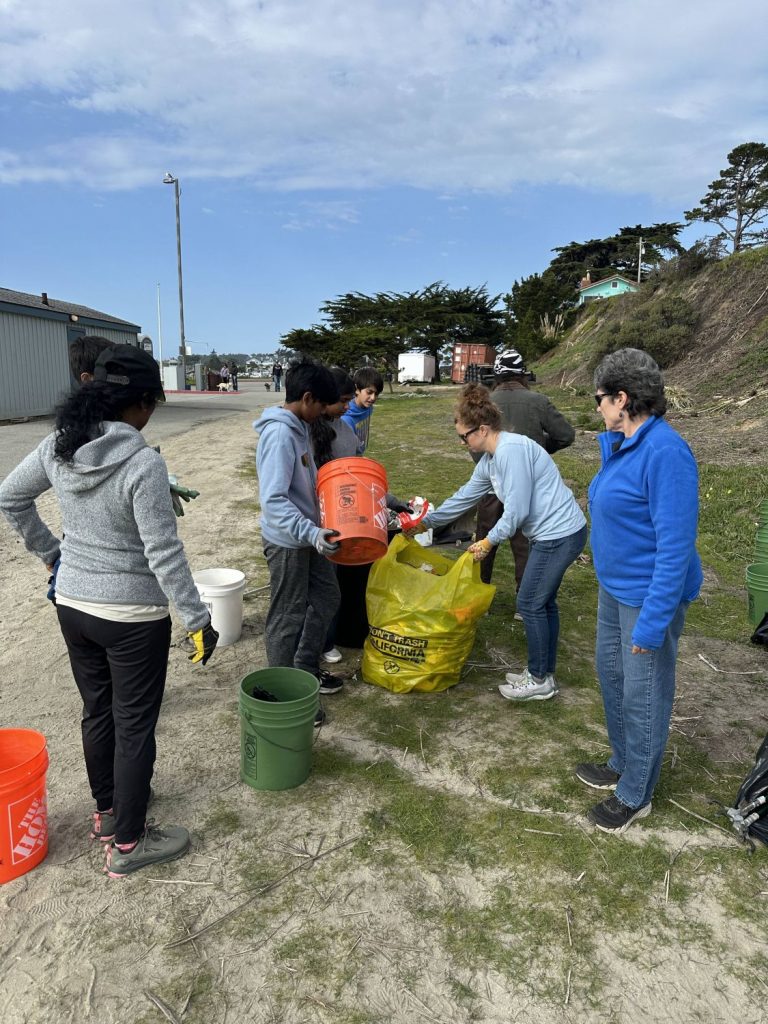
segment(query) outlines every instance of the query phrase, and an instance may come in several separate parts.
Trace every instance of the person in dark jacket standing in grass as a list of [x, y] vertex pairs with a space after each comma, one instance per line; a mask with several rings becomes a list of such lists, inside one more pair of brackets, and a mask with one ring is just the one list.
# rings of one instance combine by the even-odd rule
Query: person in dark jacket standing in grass
[[641, 350], [626, 348], [607, 355], [594, 373], [595, 401], [607, 428], [599, 437], [602, 465], [589, 487], [592, 553], [599, 586], [596, 661], [612, 755], [606, 763], [582, 763], [576, 767], [576, 776], [588, 786], [616, 793], [591, 809], [589, 820], [604, 832], [620, 833], [651, 811], [651, 798], [658, 780], [668, 736], [674, 696], [677, 649], [689, 603], [697, 597], [704, 577], [696, 547], [698, 508], [698, 473], [694, 456], [685, 441], [665, 422], [666, 401], [662, 373], [653, 359]]
[[[140, 435], [158, 403], [165, 400], [157, 364], [148, 353], [128, 345], [105, 349], [97, 358], [92, 381], [83, 383], [57, 410], [55, 430], [0, 484], [0, 510], [25, 543], [49, 568], [60, 558], [55, 594], [57, 612], [75, 680], [83, 700], [82, 739], [89, 781], [95, 804], [90, 837], [108, 844], [105, 870], [110, 877], [123, 877], [139, 869], [180, 857], [190, 848], [189, 831], [179, 826], [160, 828], [145, 820], [155, 757], [155, 730], [164, 691], [171, 634], [168, 604], [172, 599], [195, 647], [190, 660], [206, 664], [219, 638], [196, 588], [177, 531], [165, 463]], [[60, 504], [64, 537], [61, 542], [39, 517], [34, 499], [52, 487]]]
[[[529, 389], [529, 374], [521, 356], [515, 349], [507, 349], [499, 354], [494, 365], [495, 384], [491, 397], [502, 413], [502, 430], [523, 435], [535, 441], [551, 454], [572, 444], [575, 438], [575, 429], [546, 396]], [[484, 539], [503, 516], [504, 506], [495, 494], [489, 494], [479, 503], [477, 511], [476, 540]], [[529, 554], [529, 541], [520, 529], [509, 539], [515, 566], [516, 590], [519, 591]], [[496, 552], [494, 547], [481, 564], [481, 578], [486, 584], [491, 582]]]

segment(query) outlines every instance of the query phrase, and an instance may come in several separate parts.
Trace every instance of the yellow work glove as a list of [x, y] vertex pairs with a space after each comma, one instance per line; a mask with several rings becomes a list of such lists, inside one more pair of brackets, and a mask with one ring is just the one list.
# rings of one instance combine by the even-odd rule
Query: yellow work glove
[[493, 547], [492, 543], [487, 538], [483, 538], [469, 546], [468, 551], [472, 553], [475, 561], [481, 561], [487, 556]]
[[201, 663], [205, 665], [215, 650], [219, 637], [219, 633], [214, 630], [209, 620], [207, 625], [196, 631], [189, 631], [187, 635], [194, 645], [194, 652], [189, 656], [189, 660], [195, 663]]

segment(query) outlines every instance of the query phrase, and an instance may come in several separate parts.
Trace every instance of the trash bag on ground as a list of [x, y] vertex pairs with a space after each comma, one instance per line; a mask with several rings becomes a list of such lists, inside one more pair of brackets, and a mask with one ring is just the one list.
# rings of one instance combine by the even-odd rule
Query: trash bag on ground
[[768, 646], [768, 613], [766, 613], [750, 638], [751, 642], [757, 645], [763, 645]]
[[754, 766], [744, 780], [736, 796], [733, 807], [727, 808], [725, 812], [731, 822], [733, 828], [748, 844], [753, 845], [750, 841], [755, 839], [768, 846], [768, 736], [766, 736], [757, 753]]
[[412, 691], [442, 691], [456, 684], [474, 643], [477, 621], [488, 610], [497, 588], [481, 581], [479, 564], [467, 552], [454, 561], [399, 534], [390, 544], [387, 553], [371, 567], [366, 594], [369, 633], [363, 648], [362, 675], [365, 681], [399, 693]]

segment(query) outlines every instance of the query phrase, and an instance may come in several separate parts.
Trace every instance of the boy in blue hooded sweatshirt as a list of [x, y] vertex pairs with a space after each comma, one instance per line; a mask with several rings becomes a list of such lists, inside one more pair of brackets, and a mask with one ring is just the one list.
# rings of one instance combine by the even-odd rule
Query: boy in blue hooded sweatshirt
[[270, 574], [271, 599], [265, 626], [265, 645], [269, 665], [303, 669], [318, 677], [321, 695], [340, 691], [343, 680], [319, 669], [319, 663], [328, 629], [339, 604], [339, 590], [334, 569], [327, 557], [339, 549], [332, 530], [320, 528], [316, 486], [317, 476], [308, 425], [323, 415], [328, 405], [338, 401], [338, 388], [329, 368], [307, 359], [289, 368], [285, 377], [285, 404], [267, 409], [253, 425], [260, 436], [255, 457], [262, 511], [261, 527], [264, 550]]
[[381, 374], [372, 367], [363, 367], [354, 373], [355, 396], [354, 401], [350, 402], [346, 412], [342, 415], [341, 420], [352, 428], [358, 439], [357, 455], [363, 455], [368, 445], [373, 407], [382, 391], [384, 382]]

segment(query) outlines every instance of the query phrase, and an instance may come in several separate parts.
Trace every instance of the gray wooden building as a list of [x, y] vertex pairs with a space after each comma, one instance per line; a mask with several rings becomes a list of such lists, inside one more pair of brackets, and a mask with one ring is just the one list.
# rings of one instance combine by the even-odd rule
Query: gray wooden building
[[47, 293], [36, 295], [0, 288], [0, 421], [49, 414], [72, 385], [69, 366], [69, 345], [82, 335], [100, 335], [117, 344], [139, 345], [139, 326], [84, 306], [49, 298]]

